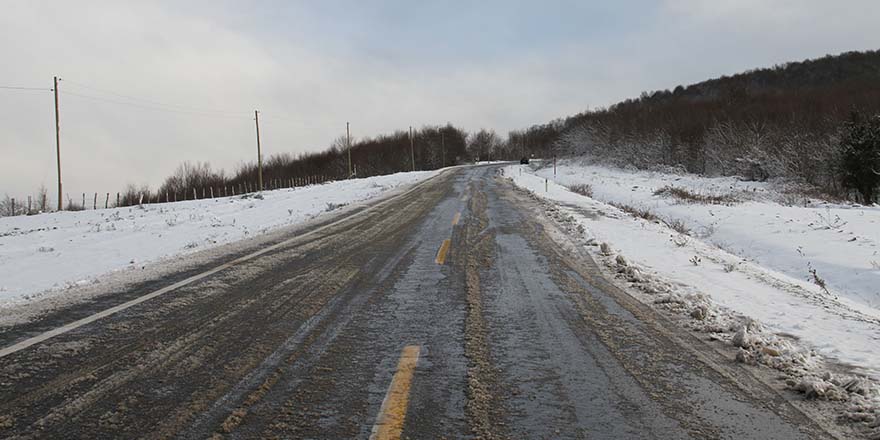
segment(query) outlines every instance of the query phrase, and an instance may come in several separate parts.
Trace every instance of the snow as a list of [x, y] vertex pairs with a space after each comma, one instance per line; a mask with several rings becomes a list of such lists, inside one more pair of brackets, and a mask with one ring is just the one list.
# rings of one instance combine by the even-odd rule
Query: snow
[[64, 294], [68, 289], [100, 282], [101, 276], [110, 272], [204, 249], [267, 233], [278, 228], [302, 223], [343, 206], [375, 198], [391, 190], [416, 183], [437, 174], [433, 171], [402, 173], [263, 192], [262, 197], [240, 196], [130, 207], [0, 218], [0, 309], [40, 298]]
[[[880, 208], [826, 204], [811, 200], [807, 206], [785, 206], [792, 198], [771, 184], [670, 173], [624, 170], [574, 162], [561, 162], [554, 177], [553, 167], [538, 168], [518, 165], [505, 167], [504, 173], [519, 186], [552, 203], [561, 215], [571, 222], [586, 244], [609, 243], [607, 266], [616, 265], [611, 253], [626, 256], [619, 268], [625, 278], [641, 284], [641, 290], [657, 296], [656, 303], [682, 304], [696, 320], [708, 311], [695, 309], [706, 300], [717, 313], [753, 318], [779, 346], [770, 349], [808, 350], [797, 358], [808, 364], [811, 350], [829, 360], [854, 367], [857, 372], [880, 379], [880, 267], [873, 266], [871, 260], [880, 260], [877, 254], [880, 237]], [[664, 186], [674, 186], [705, 195], [729, 195], [740, 201], [729, 205], [690, 203], [653, 193]], [[648, 209], [662, 220], [650, 221], [627, 214], [610, 203]], [[576, 184], [590, 184], [593, 198], [577, 194], [566, 188]], [[686, 236], [667, 226], [678, 219], [691, 231]], [[811, 267], [826, 283], [827, 291], [812, 282]], [[752, 329], [742, 331], [737, 342], [747, 346]], [[728, 338], [736, 336], [738, 328], [734, 326]], [[751, 354], [767, 354], [763, 348]]]

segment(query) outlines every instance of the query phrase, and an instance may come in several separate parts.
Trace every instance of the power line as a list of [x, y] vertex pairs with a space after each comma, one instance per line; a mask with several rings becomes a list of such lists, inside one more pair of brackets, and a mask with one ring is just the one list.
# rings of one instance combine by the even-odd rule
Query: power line
[[117, 100], [74, 92], [62, 91], [61, 93], [65, 95], [74, 96], [85, 99], [109, 103], [134, 107], [153, 111], [191, 115], [197, 116], [225, 118], [238, 119], [246, 117], [244, 113], [239, 113], [238, 116], [230, 114], [223, 114], [194, 111], [180, 110], [144, 105], [132, 102], [123, 101]]
[[0, 89], [13, 90], [37, 91], [52, 91], [52, 89], [45, 88], [31, 87], [8, 86], [7, 86], [0, 86]]
[[153, 106], [166, 107], [176, 110], [188, 111], [204, 113], [221, 113], [239, 115], [243, 114], [239, 111], [235, 111], [215, 109], [209, 109], [171, 103], [166, 103], [150, 99], [142, 98], [88, 85], [67, 79], [65, 79], [65, 83], [97, 92], [110, 95], [132, 101], [139, 101]]

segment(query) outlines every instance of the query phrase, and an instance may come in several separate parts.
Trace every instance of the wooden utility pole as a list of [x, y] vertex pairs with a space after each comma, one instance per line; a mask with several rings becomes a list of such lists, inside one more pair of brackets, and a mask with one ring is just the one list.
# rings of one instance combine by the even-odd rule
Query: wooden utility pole
[[59, 109], [59, 101], [58, 78], [57, 75], [54, 79], [54, 89], [53, 87], [54, 95], [55, 109], [56, 131], [56, 147], [57, 163], [58, 185], [58, 211], [62, 211], [62, 184], [61, 169], [60, 146], [60, 132]]
[[409, 130], [411, 149], [411, 153], [412, 171], [415, 171], [414, 150], [414, 143], [412, 127], [410, 125]]
[[260, 140], [259, 121], [258, 117], [259, 111], [255, 110], [256, 135], [258, 156], [258, 179], [259, 191], [263, 190], [262, 165], [261, 147]]
[[347, 121], [346, 121], [347, 144], [348, 156], [348, 178], [352, 178], [352, 172], [351, 149], [350, 125]]

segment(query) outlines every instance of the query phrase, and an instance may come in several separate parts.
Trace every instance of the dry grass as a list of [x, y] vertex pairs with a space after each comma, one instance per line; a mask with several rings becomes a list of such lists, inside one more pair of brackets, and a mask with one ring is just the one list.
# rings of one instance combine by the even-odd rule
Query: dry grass
[[653, 222], [661, 222], [677, 232], [684, 235], [689, 235], [691, 231], [683, 221], [676, 219], [664, 220], [647, 208], [639, 208], [628, 205], [622, 204], [611, 203], [612, 205], [625, 212], [635, 217], [641, 218]]
[[732, 205], [740, 201], [731, 194], [711, 195], [696, 193], [683, 188], [667, 185], [655, 191], [653, 194], [657, 196], [671, 197], [685, 203], [707, 204]]
[[628, 205], [623, 204], [611, 203], [612, 205], [625, 212], [631, 215], [650, 221], [660, 221], [659, 217], [647, 208], [639, 208]]
[[575, 184], [568, 187], [569, 190], [575, 193], [588, 197], [593, 197], [593, 190], [590, 184]]
[[683, 221], [677, 219], [673, 219], [667, 222], [666, 221], [667, 227], [668, 226], [677, 232], [681, 234], [687, 235], [691, 232]]

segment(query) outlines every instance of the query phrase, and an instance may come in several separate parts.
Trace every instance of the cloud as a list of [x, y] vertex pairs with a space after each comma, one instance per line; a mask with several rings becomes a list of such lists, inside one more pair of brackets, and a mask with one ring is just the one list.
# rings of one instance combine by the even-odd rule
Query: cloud
[[[254, 5], [231, 1], [157, 2], [92, 1], [72, 2], [11, 2], [0, 18], [0, 52], [6, 62], [0, 85], [50, 86], [52, 75], [62, 76], [62, 152], [67, 192], [117, 192], [127, 183], [157, 184], [183, 160], [206, 160], [227, 170], [255, 156], [253, 109], [260, 109], [265, 154], [321, 150], [351, 122], [354, 136], [368, 136], [416, 125], [451, 122], [469, 129], [494, 128], [501, 133], [637, 95], [640, 91], [664, 88], [755, 67], [852, 49], [867, 49], [880, 35], [870, 18], [878, 16], [878, 6], [860, 0], [842, 7], [819, 1], [789, 2], [672, 0], [665, 2], [633, 1], [610, 4], [560, 1], [548, 4], [525, 2], [449, 3], [413, 6], [412, 2], [261, 2]], [[0, 92], [0, 191], [21, 196], [41, 185], [54, 186], [54, 117], [50, 92]], [[101, 89], [173, 105], [159, 106], [106, 93]]]

